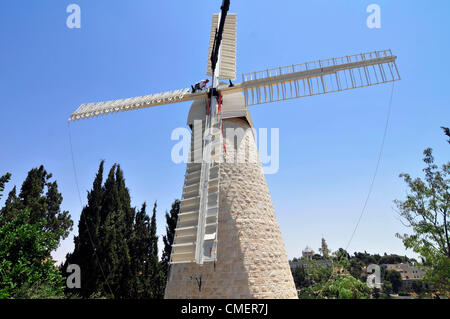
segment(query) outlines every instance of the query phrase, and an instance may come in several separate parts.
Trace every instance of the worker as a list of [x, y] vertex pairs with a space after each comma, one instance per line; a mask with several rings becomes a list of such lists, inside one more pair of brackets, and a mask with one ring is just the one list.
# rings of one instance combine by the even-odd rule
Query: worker
[[191, 84], [192, 92], [192, 93], [196, 93], [198, 91], [203, 91], [206, 87], [209, 82], [209, 79], [206, 79], [196, 83], [195, 86], [192, 86]]

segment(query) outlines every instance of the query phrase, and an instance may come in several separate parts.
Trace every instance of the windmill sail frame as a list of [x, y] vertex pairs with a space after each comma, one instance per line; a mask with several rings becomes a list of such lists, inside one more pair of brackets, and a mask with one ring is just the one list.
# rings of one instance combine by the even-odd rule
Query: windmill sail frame
[[385, 50], [354, 55], [311, 62], [244, 74], [242, 83], [237, 89], [244, 90], [246, 105], [249, 106], [329, 93], [343, 91], [397, 81], [401, 79], [395, 62], [397, 57], [392, 54], [391, 50]]
[[[237, 18], [237, 14], [232, 14], [228, 13], [226, 18], [224, 28], [222, 41], [220, 50], [219, 59], [221, 61], [219, 69], [219, 79], [236, 80], [236, 56]], [[217, 27], [219, 22], [219, 14], [214, 14], [212, 19], [208, 57], [210, 57], [213, 53]], [[211, 59], [208, 59], [206, 75], [213, 76]]]

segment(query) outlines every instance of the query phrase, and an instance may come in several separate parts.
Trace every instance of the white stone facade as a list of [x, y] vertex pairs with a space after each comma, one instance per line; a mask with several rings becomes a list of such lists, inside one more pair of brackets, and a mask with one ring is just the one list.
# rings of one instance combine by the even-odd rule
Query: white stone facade
[[[247, 121], [239, 118], [223, 120], [226, 151], [225, 155], [226, 161], [220, 165], [220, 192], [217, 263], [206, 263], [201, 266], [194, 263], [172, 265], [166, 290], [165, 298], [187, 298], [237, 299], [244, 298], [297, 298], [297, 292], [295, 288], [279, 226], [276, 220], [270, 195], [259, 158], [253, 133]], [[234, 136], [227, 136], [227, 128], [241, 128], [245, 130], [244, 136], [237, 140], [237, 145]], [[238, 159], [237, 164], [232, 159]]]

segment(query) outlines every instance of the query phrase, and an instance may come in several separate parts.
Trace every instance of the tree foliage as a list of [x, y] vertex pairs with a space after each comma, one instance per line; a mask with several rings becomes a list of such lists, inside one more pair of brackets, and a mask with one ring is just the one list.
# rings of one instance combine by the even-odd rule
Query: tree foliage
[[[54, 264], [50, 253], [57, 248], [61, 239], [67, 237], [72, 227], [72, 221], [67, 211], [61, 212], [60, 207], [63, 198], [58, 191], [57, 182], [50, 182], [51, 176], [42, 166], [29, 171], [18, 196], [16, 194], [16, 187], [14, 186], [0, 211], [0, 298], [57, 298], [62, 297], [64, 282], [59, 270]], [[0, 178], [0, 197], [5, 188], [5, 184], [9, 181], [11, 174], [6, 174]]]
[[440, 127], [443, 129], [444, 133], [447, 137], [449, 137], [448, 143], [450, 144], [450, 129], [447, 127]]
[[144, 203], [139, 211], [131, 205], [130, 193], [125, 183], [123, 172], [118, 164], [112, 166], [104, 183], [103, 178], [104, 163], [102, 160], [93, 183], [92, 190], [88, 192], [88, 201], [81, 213], [78, 228], [78, 235], [74, 239], [75, 247], [73, 253], [67, 255], [66, 262], [63, 268], [66, 269], [69, 264], [76, 264], [80, 266], [81, 272], [81, 288], [76, 290], [76, 293], [85, 298], [99, 297], [143, 299], [154, 298], [162, 298], [164, 281], [158, 258], [158, 251], [156, 231], [156, 202], [153, 208], [153, 213], [151, 219], [146, 212], [146, 204]]
[[171, 251], [172, 253], [172, 245], [174, 240], [175, 234], [176, 225], [178, 217], [180, 210], [180, 204], [181, 204], [180, 200], [176, 199], [172, 204], [170, 212], [166, 212], [165, 216], [166, 220], [166, 234], [163, 238], [164, 248], [162, 255], [162, 269], [166, 278], [168, 277], [168, 273]]
[[402, 279], [401, 275], [398, 271], [394, 270], [387, 270], [384, 275], [386, 281], [390, 282], [392, 286], [392, 290], [394, 293], [398, 293], [400, 290], [402, 286]]
[[9, 182], [11, 175], [10, 173], [6, 173], [6, 174], [0, 177], [0, 200], [1, 198], [3, 194], [2, 194], [4, 190], [5, 186], [5, 184]]
[[29, 218], [28, 223], [33, 224], [37, 223], [42, 219], [46, 220], [43, 230], [55, 234], [59, 234], [59, 240], [66, 238], [72, 229], [73, 223], [68, 211], [61, 211], [60, 208], [63, 198], [58, 191], [57, 181], [51, 182], [52, 174], [48, 173], [42, 165], [40, 167], [31, 169], [22, 185], [19, 195], [16, 194], [16, 188], [15, 186], [9, 194], [4, 207], [0, 210], [0, 214], [4, 217], [3, 222], [11, 221], [21, 212], [26, 209], [29, 213]]
[[53, 263], [52, 259], [49, 257], [51, 252], [57, 248], [59, 241], [59, 235], [55, 233], [44, 231], [47, 221], [43, 218], [32, 224], [28, 223], [32, 214], [26, 210], [22, 210], [11, 220], [5, 221], [6, 216], [0, 216], [0, 260], [0, 298], [54, 298], [63, 296], [64, 282], [59, 270]]
[[310, 286], [304, 289], [300, 290], [299, 297], [302, 299], [369, 299], [371, 295], [371, 290], [366, 284], [351, 276], [334, 275], [326, 280]]
[[366, 299], [370, 298], [371, 291], [367, 284], [360, 281], [352, 276], [338, 276], [330, 280], [325, 283], [322, 289], [322, 294], [328, 298], [345, 299]]
[[418, 178], [413, 178], [408, 174], [401, 174], [409, 189], [406, 199], [402, 201], [396, 200], [395, 202], [399, 210], [399, 213], [406, 226], [412, 228], [412, 234], [397, 234], [407, 249], [411, 249], [425, 258], [425, 264], [430, 266], [425, 279], [430, 282], [437, 288], [441, 289], [447, 292], [450, 292], [450, 240], [449, 236], [450, 226], [449, 214], [450, 200], [449, 185], [450, 161], [439, 169], [434, 160], [431, 148], [424, 151], [424, 161], [426, 166], [423, 170], [425, 174], [424, 179]]

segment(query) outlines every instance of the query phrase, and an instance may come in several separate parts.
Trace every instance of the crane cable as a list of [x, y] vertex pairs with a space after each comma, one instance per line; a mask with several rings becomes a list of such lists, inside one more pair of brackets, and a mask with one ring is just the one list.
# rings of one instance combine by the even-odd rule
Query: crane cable
[[382, 140], [374, 173], [372, 177], [369, 189], [361, 212], [357, 222], [350, 238], [345, 249], [347, 250], [351, 243], [358, 228], [364, 214], [369, 200], [372, 193], [376, 177], [377, 176], [382, 156], [384, 150], [385, 142], [387, 135], [390, 119], [392, 107], [392, 103], [395, 84], [395, 82], [392, 82], [392, 86], [387, 115]]
[[[81, 197], [78, 181], [73, 149], [71, 132], [70, 125], [70, 121], [68, 121], [68, 131], [71, 156], [75, 181], [76, 186], [79, 200], [82, 211], [83, 209], [83, 205]], [[115, 298], [114, 294], [105, 275], [103, 268], [102, 268], [100, 260], [98, 256], [96, 248], [93, 242], [92, 238], [86, 218], [84, 218], [84, 221], [90, 242], [94, 253], [96, 257], [99, 268], [102, 274], [102, 276], [113, 298]], [[80, 218], [81, 220], [81, 216], [80, 214]]]
[[[346, 252], [351, 243], [358, 228], [366, 209], [369, 200], [372, 193], [376, 177], [377, 176], [384, 148], [391, 115], [393, 95], [394, 91], [395, 82], [392, 82], [392, 86], [387, 113], [384, 130], [382, 140], [379, 151], [377, 161], [366, 198], [360, 215], [345, 249]], [[335, 265], [333, 264], [337, 263], [339, 266], [339, 262], [345, 257], [342, 253], [338, 258], [340, 258], [336, 262], [331, 259], [332, 272], [326, 283], [328, 283], [333, 277]], [[321, 295], [326, 287], [326, 285], [323, 285], [316, 294]]]

